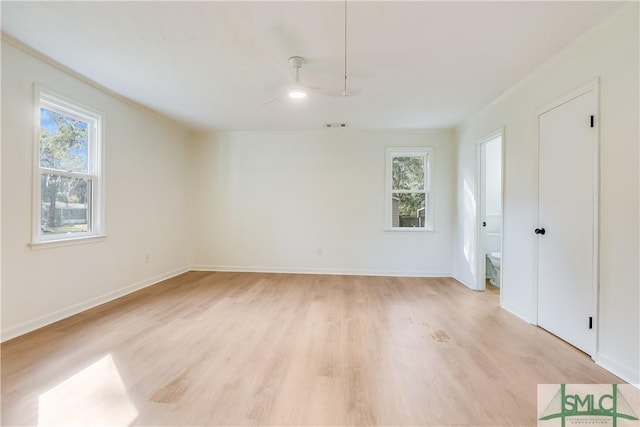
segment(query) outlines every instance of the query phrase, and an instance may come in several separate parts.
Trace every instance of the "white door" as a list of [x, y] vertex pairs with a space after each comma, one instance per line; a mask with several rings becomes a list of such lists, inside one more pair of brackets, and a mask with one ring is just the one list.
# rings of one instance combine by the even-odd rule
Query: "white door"
[[539, 223], [536, 231], [538, 242], [538, 325], [590, 355], [595, 354], [595, 273], [594, 244], [597, 188], [596, 183], [596, 166], [598, 138], [595, 117], [597, 109], [597, 90], [595, 88], [539, 115]]

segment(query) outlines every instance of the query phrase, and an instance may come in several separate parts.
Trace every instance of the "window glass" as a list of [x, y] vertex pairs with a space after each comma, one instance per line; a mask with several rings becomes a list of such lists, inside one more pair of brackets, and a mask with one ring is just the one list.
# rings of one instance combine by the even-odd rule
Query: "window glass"
[[425, 183], [425, 171], [424, 156], [416, 156], [408, 157], [405, 156], [401, 157], [393, 157], [392, 166], [392, 174], [393, 190], [423, 190]]
[[100, 129], [102, 119], [100, 115], [73, 103], [46, 92], [39, 90], [40, 105], [38, 110], [39, 116], [39, 130], [37, 140], [37, 179], [34, 183], [34, 219], [33, 242], [39, 242], [97, 235], [101, 234], [103, 225], [101, 214], [102, 206], [100, 156], [101, 152]]
[[88, 173], [88, 123], [41, 107], [40, 112], [40, 166], [44, 168], [83, 173]]
[[432, 206], [430, 206], [430, 162], [432, 149], [427, 147], [403, 148], [389, 147], [387, 151], [386, 201], [385, 214], [386, 221], [385, 230], [433, 230]]

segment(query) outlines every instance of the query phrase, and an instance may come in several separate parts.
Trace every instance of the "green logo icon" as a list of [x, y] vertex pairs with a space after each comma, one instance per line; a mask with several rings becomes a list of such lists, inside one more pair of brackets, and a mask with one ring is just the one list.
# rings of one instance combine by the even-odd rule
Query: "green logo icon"
[[566, 384], [561, 384], [559, 389], [546, 408], [539, 419], [542, 421], [560, 418], [562, 427], [565, 427], [565, 422], [567, 418], [574, 417], [585, 417], [592, 416], [612, 418], [613, 427], [617, 427], [617, 419], [639, 420], [628, 402], [618, 388], [618, 384], [612, 384], [612, 390], [611, 394], [603, 394], [599, 395], [589, 394], [566, 394]]

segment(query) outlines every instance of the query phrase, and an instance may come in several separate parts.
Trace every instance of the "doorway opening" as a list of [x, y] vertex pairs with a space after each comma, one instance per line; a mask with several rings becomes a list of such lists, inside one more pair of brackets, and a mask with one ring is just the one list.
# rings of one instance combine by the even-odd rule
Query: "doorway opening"
[[478, 141], [478, 194], [476, 254], [477, 265], [476, 272], [477, 290], [500, 293], [503, 285], [502, 274], [503, 243], [503, 131], [501, 128]]

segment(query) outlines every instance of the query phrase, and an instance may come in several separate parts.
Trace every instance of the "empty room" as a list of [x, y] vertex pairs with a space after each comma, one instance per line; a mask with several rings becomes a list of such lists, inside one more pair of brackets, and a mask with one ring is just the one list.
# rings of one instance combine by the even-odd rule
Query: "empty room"
[[42, 426], [364, 425], [491, 426], [640, 425], [640, 58], [638, 1], [254, 1], [30, 2], [1, 1], [1, 425]]

